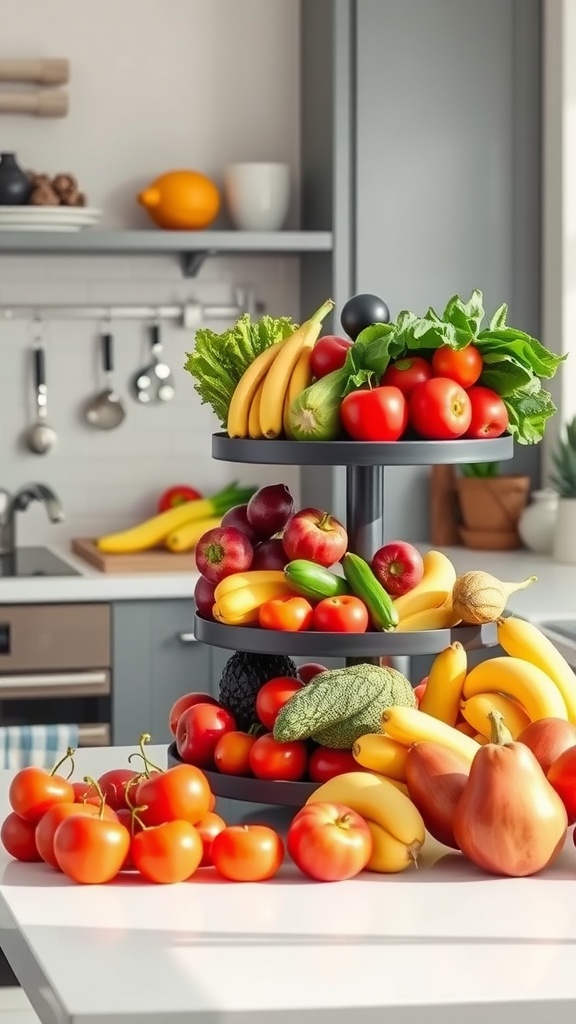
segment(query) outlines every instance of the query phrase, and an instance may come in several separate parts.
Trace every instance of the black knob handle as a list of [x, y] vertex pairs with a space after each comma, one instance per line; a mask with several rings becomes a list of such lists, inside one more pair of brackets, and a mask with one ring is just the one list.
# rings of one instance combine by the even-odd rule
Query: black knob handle
[[43, 347], [36, 347], [34, 350], [34, 364], [36, 388], [44, 387], [46, 383], [45, 360], [45, 353]]
[[106, 373], [113, 371], [113, 336], [110, 332], [102, 334], [102, 349], [103, 367]]

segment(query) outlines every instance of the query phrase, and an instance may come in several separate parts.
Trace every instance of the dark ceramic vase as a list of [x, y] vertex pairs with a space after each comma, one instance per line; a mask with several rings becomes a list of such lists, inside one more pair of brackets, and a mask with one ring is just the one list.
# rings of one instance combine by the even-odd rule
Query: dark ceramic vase
[[17, 162], [15, 155], [11, 153], [0, 153], [0, 206], [15, 206], [27, 204], [32, 190], [32, 184], [28, 176], [21, 168]]

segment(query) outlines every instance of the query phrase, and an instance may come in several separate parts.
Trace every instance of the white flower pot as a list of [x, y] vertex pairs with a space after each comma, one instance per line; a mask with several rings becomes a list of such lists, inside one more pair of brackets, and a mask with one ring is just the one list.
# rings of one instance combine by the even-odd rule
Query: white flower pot
[[555, 561], [566, 564], [576, 564], [576, 499], [559, 498], [558, 513], [553, 551], [553, 556]]
[[531, 504], [526, 507], [519, 519], [518, 530], [521, 539], [526, 548], [534, 552], [544, 554], [552, 554], [558, 514], [558, 495], [553, 489], [544, 489], [533, 492]]

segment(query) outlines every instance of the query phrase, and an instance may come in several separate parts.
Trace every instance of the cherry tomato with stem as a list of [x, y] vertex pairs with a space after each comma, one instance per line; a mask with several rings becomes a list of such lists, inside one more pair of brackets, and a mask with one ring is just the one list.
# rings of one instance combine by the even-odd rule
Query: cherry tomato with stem
[[146, 775], [138, 785], [134, 797], [134, 804], [140, 808], [139, 815], [145, 826], [158, 825], [171, 820], [185, 820], [195, 825], [208, 811], [211, 801], [211, 791], [205, 774], [198, 767], [188, 764], [180, 764], [163, 771], [151, 762], [144, 751], [144, 744], [150, 740], [149, 734], [143, 734], [140, 740], [140, 755], [144, 760], [144, 767]]
[[259, 610], [259, 625], [265, 629], [292, 632], [307, 630], [311, 624], [313, 609], [311, 604], [303, 597], [289, 595], [282, 597], [274, 598], [262, 604]]
[[411, 425], [422, 438], [433, 440], [448, 440], [458, 438], [465, 434], [471, 422], [472, 408], [468, 393], [457, 383], [451, 379], [437, 377], [417, 386], [411, 395], [409, 407]]
[[266, 780], [298, 781], [304, 778], [307, 768], [308, 752], [305, 742], [299, 741], [279, 742], [270, 734], [265, 734], [257, 739], [250, 752], [250, 768], [255, 777]]
[[322, 632], [353, 633], [364, 633], [369, 627], [369, 613], [363, 601], [352, 595], [342, 595], [337, 597], [325, 598], [316, 605], [313, 613], [312, 626], [314, 630]]
[[200, 837], [203, 847], [203, 852], [200, 867], [212, 866], [212, 861], [211, 852], [212, 844], [216, 836], [227, 827], [223, 818], [213, 812], [209, 812], [197, 823], [195, 827]]
[[501, 436], [509, 426], [509, 416], [503, 399], [493, 390], [479, 386], [469, 388], [467, 393], [471, 403], [472, 412], [470, 424], [464, 437], [471, 438], [493, 438]]
[[263, 726], [268, 730], [272, 730], [279, 711], [296, 692], [302, 689], [304, 685], [300, 679], [283, 676], [268, 680], [259, 690], [256, 697], [256, 713]]
[[273, 877], [278, 871], [284, 858], [284, 845], [278, 834], [266, 825], [245, 825], [229, 826], [219, 833], [213, 841], [211, 849], [212, 861], [218, 873], [229, 881], [250, 882], [262, 881]]
[[[97, 806], [91, 802], [56, 804], [45, 813], [35, 827], [35, 840], [41, 859], [51, 866], [59, 870], [59, 866], [54, 849], [54, 839], [57, 828], [65, 820], [78, 815], [92, 817], [99, 816], [101, 800]], [[119, 820], [116, 812], [104, 804], [102, 811], [102, 817], [107, 820], [114, 821]]]
[[[54, 837], [54, 854], [60, 870], [68, 877], [81, 884], [102, 884], [109, 881], [117, 875], [121, 869], [130, 847], [130, 836], [128, 830], [117, 820], [109, 820], [104, 814], [105, 806], [102, 794], [100, 810], [95, 814], [88, 813], [74, 814], [66, 818], [57, 827]], [[87, 777], [86, 780], [98, 787], [97, 781]]]
[[69, 760], [72, 775], [74, 765], [72, 756], [74, 752], [70, 747], [66, 754], [54, 767], [51, 771], [33, 766], [26, 767], [17, 772], [10, 783], [9, 792], [9, 801], [12, 808], [19, 816], [33, 823], [37, 823], [45, 812], [56, 803], [74, 803], [75, 796], [72, 783], [58, 773], [58, 769]]
[[97, 780], [100, 788], [104, 795], [105, 800], [108, 806], [115, 810], [129, 807], [129, 795], [127, 801], [127, 793], [133, 792], [136, 785], [140, 778], [139, 773], [131, 769], [118, 768], [110, 770], [104, 773]]
[[148, 881], [161, 884], [173, 884], [184, 881], [192, 876], [200, 865], [203, 853], [203, 844], [196, 828], [188, 821], [175, 819], [155, 826], [144, 828], [133, 836], [130, 845], [130, 855], [135, 868]]
[[483, 361], [480, 351], [473, 344], [469, 344], [463, 348], [456, 350], [448, 346], [441, 346], [434, 351], [432, 358], [432, 369], [435, 377], [451, 379], [466, 389], [475, 384], [481, 375], [483, 368]]
[[89, 803], [98, 807], [100, 804], [100, 800], [91, 785], [89, 785], [83, 781], [76, 781], [71, 783], [74, 793], [74, 802], [78, 804]]
[[22, 818], [12, 811], [5, 818], [0, 829], [0, 840], [4, 848], [12, 858], [24, 862], [38, 862], [43, 860], [37, 847], [35, 835], [36, 827], [33, 823]]
[[341, 421], [346, 431], [354, 440], [376, 442], [393, 442], [399, 440], [404, 433], [408, 424], [408, 408], [405, 397], [397, 387], [382, 386], [369, 389], [360, 389], [349, 394], [343, 399], [340, 408]]
[[238, 776], [245, 776], [250, 774], [250, 752], [257, 739], [257, 733], [251, 733], [234, 730], [223, 735], [218, 741], [214, 751], [214, 764], [218, 771], [224, 774]]
[[431, 363], [421, 357], [407, 355], [389, 365], [379, 382], [382, 386], [397, 387], [407, 399], [416, 386], [430, 379], [433, 375]]

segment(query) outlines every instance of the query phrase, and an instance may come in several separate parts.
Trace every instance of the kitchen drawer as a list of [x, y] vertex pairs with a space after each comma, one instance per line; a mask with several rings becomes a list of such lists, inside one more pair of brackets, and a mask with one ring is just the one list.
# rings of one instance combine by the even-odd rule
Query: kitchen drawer
[[88, 668], [105, 668], [111, 665], [111, 645], [110, 606], [106, 604], [67, 604], [63, 605], [32, 605], [0, 606], [0, 672], [28, 672], [39, 670], [43, 672]]

